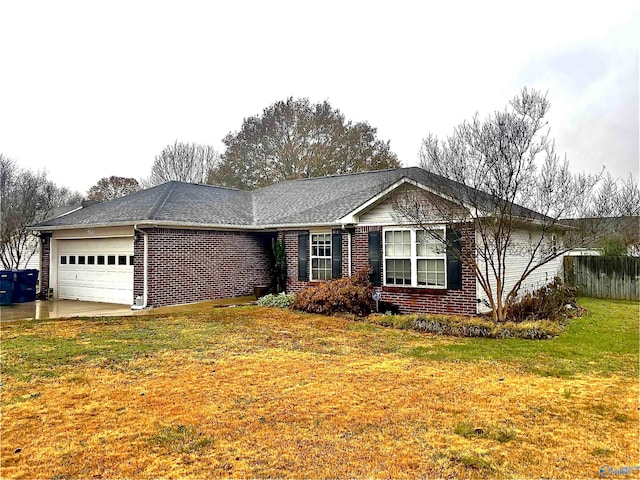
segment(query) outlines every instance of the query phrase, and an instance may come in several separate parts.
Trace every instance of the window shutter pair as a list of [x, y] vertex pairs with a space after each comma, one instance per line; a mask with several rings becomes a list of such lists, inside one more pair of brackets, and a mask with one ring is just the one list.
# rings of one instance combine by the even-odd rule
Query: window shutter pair
[[[309, 233], [302, 233], [298, 235], [298, 281], [308, 281], [310, 277], [309, 272], [310, 242], [310, 237]], [[340, 278], [342, 275], [342, 233], [338, 230], [334, 230], [332, 233], [332, 244], [331, 248], [332, 260], [332, 278]]]
[[[447, 229], [446, 234], [448, 246], [446, 263], [447, 273], [447, 289], [454, 290], [462, 290], [462, 263], [459, 257], [461, 250], [461, 236], [460, 232], [451, 229]], [[370, 231], [368, 234], [368, 253], [369, 265], [372, 271], [370, 278], [373, 285], [378, 286], [382, 285], [381, 278], [381, 258], [382, 254], [381, 235], [381, 231]]]
[[[447, 229], [446, 234], [448, 244], [446, 261], [447, 275], [447, 288], [451, 290], [462, 290], [462, 262], [459, 257], [461, 249], [461, 232], [451, 229]], [[376, 287], [382, 284], [381, 278], [382, 270], [381, 260], [382, 252], [381, 231], [368, 231], [368, 258], [371, 269], [371, 281]], [[298, 281], [309, 281], [309, 233], [303, 233], [298, 235]], [[341, 232], [335, 230], [332, 234], [332, 278], [341, 278], [342, 260], [342, 245]]]

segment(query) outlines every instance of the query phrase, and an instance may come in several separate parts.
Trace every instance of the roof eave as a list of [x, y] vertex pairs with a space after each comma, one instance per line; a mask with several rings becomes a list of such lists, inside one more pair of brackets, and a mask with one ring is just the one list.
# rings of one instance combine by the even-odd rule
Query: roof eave
[[193, 229], [220, 230], [251, 231], [258, 231], [282, 229], [288, 230], [306, 228], [324, 228], [339, 227], [343, 224], [338, 220], [330, 222], [294, 223], [290, 224], [282, 223], [258, 225], [252, 224], [218, 224], [189, 222], [138, 220], [140, 221], [135, 221], [104, 223], [82, 224], [68, 225], [38, 226], [30, 227], [30, 230], [43, 232], [79, 229], [100, 228], [134, 226], [138, 228], [170, 228]]

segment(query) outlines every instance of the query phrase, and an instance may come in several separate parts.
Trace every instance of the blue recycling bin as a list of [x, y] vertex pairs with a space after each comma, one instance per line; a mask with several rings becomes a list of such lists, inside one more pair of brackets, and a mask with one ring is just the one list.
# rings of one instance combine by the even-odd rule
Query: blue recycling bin
[[12, 301], [13, 290], [15, 275], [13, 271], [4, 270], [0, 270], [0, 306], [11, 305]]
[[15, 272], [15, 282], [13, 286], [12, 299], [12, 303], [24, 303], [36, 301], [36, 291], [38, 275], [38, 270], [34, 269], [27, 269], [25, 270], [20, 270]]

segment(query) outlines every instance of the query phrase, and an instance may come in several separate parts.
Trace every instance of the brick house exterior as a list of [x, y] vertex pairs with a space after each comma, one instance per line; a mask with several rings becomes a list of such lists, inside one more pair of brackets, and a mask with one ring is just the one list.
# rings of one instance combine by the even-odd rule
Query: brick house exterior
[[[271, 281], [271, 263], [269, 254], [272, 235], [240, 232], [174, 229], [162, 229], [158, 228], [147, 231], [149, 244], [148, 269], [148, 305], [159, 306], [190, 303], [206, 300], [252, 295], [256, 286], [269, 285]], [[134, 242], [134, 296], [143, 295], [143, 239], [140, 235]]]
[[[136, 303], [134, 307], [162, 306], [253, 294], [253, 287], [272, 284], [272, 243], [276, 238], [284, 240], [287, 260], [286, 292], [294, 293], [320, 282], [314, 279], [347, 277], [363, 269], [370, 269], [384, 301], [394, 304], [402, 312], [477, 314], [480, 294], [472, 268], [443, 250], [417, 238], [425, 232], [395, 216], [393, 200], [412, 192], [423, 192], [427, 207], [443, 202], [462, 189], [448, 180], [416, 167], [408, 168], [287, 181], [250, 192], [214, 186], [171, 182], [101, 204], [90, 206], [32, 227], [41, 235], [43, 265], [41, 277], [43, 291], [53, 287], [55, 297], [104, 301], [114, 297], [117, 303]], [[475, 232], [466, 235], [463, 243], [456, 229], [447, 227], [435, 215], [427, 228], [439, 231], [439, 235], [456, 234], [461, 250], [473, 256]], [[404, 255], [384, 251], [387, 244], [396, 249], [392, 234], [408, 238], [397, 244], [407, 248]]]
[[[467, 264], [462, 264], [462, 288], [458, 290], [446, 289], [402, 287], [380, 285], [381, 300], [396, 305], [401, 313], [421, 312], [472, 315], [476, 314], [477, 305], [476, 282], [474, 273]], [[352, 274], [358, 271], [370, 269], [368, 233], [372, 231], [382, 231], [382, 227], [378, 226], [357, 227], [351, 232], [344, 230], [340, 231], [342, 238], [342, 262], [341, 277], [348, 277], [348, 264], [349, 258], [348, 245], [351, 244]], [[287, 260], [287, 293], [296, 293], [303, 289], [318, 284], [319, 282], [299, 279], [298, 272], [298, 236], [309, 232], [305, 230], [279, 232], [278, 238], [285, 240]], [[475, 245], [467, 245], [462, 248], [465, 253], [472, 251]], [[348, 239], [351, 234], [351, 243]]]

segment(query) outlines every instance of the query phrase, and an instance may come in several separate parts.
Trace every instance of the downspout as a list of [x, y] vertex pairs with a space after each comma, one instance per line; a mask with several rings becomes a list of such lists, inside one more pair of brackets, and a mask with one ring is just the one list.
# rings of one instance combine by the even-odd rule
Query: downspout
[[134, 236], [136, 231], [143, 235], [143, 281], [143, 301], [142, 305], [138, 305], [134, 300], [134, 304], [131, 307], [132, 310], [141, 310], [147, 308], [148, 298], [148, 236], [147, 232], [138, 229], [136, 224], [134, 227]]

